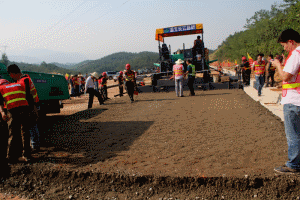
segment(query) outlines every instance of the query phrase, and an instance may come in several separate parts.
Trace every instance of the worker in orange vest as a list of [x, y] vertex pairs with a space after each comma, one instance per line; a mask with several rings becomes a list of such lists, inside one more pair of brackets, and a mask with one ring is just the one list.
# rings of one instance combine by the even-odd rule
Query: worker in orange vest
[[135, 83], [135, 72], [131, 70], [131, 68], [130, 64], [126, 64], [125, 69], [126, 69], [125, 74], [126, 87], [128, 95], [129, 95], [131, 102], [132, 103], [134, 102], [133, 93], [134, 95]]
[[[6, 157], [7, 159], [7, 153], [8, 141], [9, 135], [8, 126], [7, 122], [9, 121], [9, 117], [7, 111], [6, 104], [5, 106], [5, 101], [1, 101], [0, 104], [0, 111], [1, 115], [0, 120], [0, 128], [1, 132], [0, 137], [0, 168], [1, 166], [0, 174], [0, 178], [5, 177], [5, 176], [8, 172], [9, 175], [8, 163]], [[1, 85], [5, 85], [10, 84], [10, 82], [4, 79], [0, 79], [0, 88], [1, 86]]]
[[264, 54], [260, 53], [257, 56], [257, 60], [253, 62], [252, 69], [255, 73], [256, 85], [257, 83], [258, 96], [261, 96], [261, 92], [265, 81], [264, 80], [265, 74], [265, 70], [266, 64], [264, 60], [262, 60]]
[[178, 59], [173, 67], [173, 76], [169, 79], [174, 79], [175, 77], [175, 92], [177, 97], [183, 97], [183, 80], [185, 75], [184, 73], [184, 69], [183, 65], [184, 61], [180, 59]]
[[106, 72], [103, 72], [102, 74], [102, 78], [98, 80], [99, 86], [100, 84], [101, 92], [102, 92], [104, 101], [110, 98], [108, 98], [107, 89], [107, 80], [108, 80]]
[[30, 130], [29, 128], [31, 142], [32, 152], [36, 153], [37, 152], [40, 150], [40, 135], [38, 127], [39, 112], [40, 110], [39, 99], [36, 88], [29, 75], [27, 74], [23, 74], [19, 80], [16, 82], [21, 82], [26, 80], [24, 79], [28, 79], [29, 84], [30, 88], [30, 92], [33, 98], [33, 102], [30, 110], [30, 117], [31, 121], [30, 126]]
[[[7, 153], [8, 158], [10, 163], [16, 162], [20, 160], [20, 158], [24, 161], [29, 161], [31, 158], [30, 135], [29, 131], [31, 123], [29, 116], [31, 111], [31, 107], [34, 101], [32, 96], [30, 93], [30, 89], [29, 82], [28, 78], [21, 78], [22, 75], [17, 65], [9, 65], [7, 70], [13, 80], [18, 81], [18, 82], [0, 86], [0, 102], [5, 102], [6, 107], [10, 118], [9, 123], [9, 135]], [[23, 145], [22, 142], [22, 138], [21, 131], [23, 134]]]
[[79, 97], [80, 96], [79, 91], [79, 87], [80, 83], [78, 79], [78, 75], [75, 75], [72, 80], [73, 81], [73, 85], [74, 89], [75, 97]]

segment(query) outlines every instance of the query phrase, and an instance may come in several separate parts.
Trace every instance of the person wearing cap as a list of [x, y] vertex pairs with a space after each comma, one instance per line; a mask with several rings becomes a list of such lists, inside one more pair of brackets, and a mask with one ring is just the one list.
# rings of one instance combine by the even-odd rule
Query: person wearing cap
[[92, 108], [94, 96], [96, 96], [98, 99], [100, 105], [102, 105], [104, 104], [103, 101], [101, 94], [97, 91], [96, 91], [94, 82], [98, 82], [96, 80], [99, 76], [97, 72], [93, 72], [87, 79], [85, 85], [85, 93], [89, 93], [88, 109]]
[[262, 89], [265, 81], [264, 82], [265, 72], [265, 68], [266, 64], [264, 60], [262, 60], [264, 54], [260, 53], [257, 56], [257, 60], [253, 62], [252, 69], [253, 70], [255, 71], [255, 76], [257, 87], [256, 89], [258, 90], [258, 96], [261, 96]]
[[131, 68], [130, 64], [126, 64], [125, 69], [126, 69], [125, 74], [125, 78], [126, 84], [125, 82], [126, 86], [128, 95], [130, 98], [132, 104], [134, 101], [133, 94], [134, 96], [135, 80], [135, 72], [131, 70]]
[[275, 59], [272, 63], [276, 67], [280, 77], [282, 80], [282, 98], [281, 103], [283, 106], [285, 132], [287, 140], [288, 148], [288, 161], [282, 166], [273, 168], [276, 172], [286, 174], [291, 174], [295, 173], [299, 174], [300, 170], [300, 34], [296, 31], [292, 29], [285, 29], [280, 35], [278, 39], [278, 43], [282, 45], [285, 51], [289, 53], [287, 58], [283, 60], [285, 61], [283, 65], [279, 59]]
[[177, 97], [183, 97], [183, 84], [184, 74], [184, 70], [183, 65], [184, 61], [180, 59], [178, 59], [173, 67], [173, 76], [170, 78], [173, 79], [175, 78], [175, 92]]
[[242, 58], [242, 62], [241, 67], [242, 75], [243, 83], [247, 86], [251, 85], [250, 84], [251, 68], [249, 62], [248, 62], [246, 57], [244, 55]]
[[123, 95], [123, 86], [124, 84], [123, 71], [120, 71], [118, 78], [118, 82], [119, 88], [120, 97], [124, 96]]
[[110, 98], [108, 98], [107, 89], [107, 80], [108, 80], [106, 72], [103, 72], [102, 75], [102, 79], [101, 77], [98, 81], [98, 85], [100, 86], [101, 92], [103, 95], [103, 97], [104, 101]]

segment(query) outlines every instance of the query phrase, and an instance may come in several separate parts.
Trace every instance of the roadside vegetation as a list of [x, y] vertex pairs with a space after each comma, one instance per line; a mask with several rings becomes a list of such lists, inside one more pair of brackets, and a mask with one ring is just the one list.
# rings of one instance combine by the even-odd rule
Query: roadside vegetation
[[255, 56], [259, 53], [263, 53], [266, 55], [270, 54], [277, 55], [282, 55], [283, 49], [277, 41], [279, 35], [284, 29], [291, 28], [299, 32], [300, 32], [300, 0], [284, 0], [284, 4], [276, 4], [272, 5], [270, 10], [261, 10], [257, 12], [249, 19], [248, 18], [245, 27], [244, 25], [245, 30], [234, 34], [229, 36], [217, 49], [212, 56], [212, 58], [218, 59], [220, 62], [230, 60], [228, 61], [234, 62], [236, 59], [240, 64], [241, 56], [247, 56], [248, 52], [252, 58], [255, 59]]

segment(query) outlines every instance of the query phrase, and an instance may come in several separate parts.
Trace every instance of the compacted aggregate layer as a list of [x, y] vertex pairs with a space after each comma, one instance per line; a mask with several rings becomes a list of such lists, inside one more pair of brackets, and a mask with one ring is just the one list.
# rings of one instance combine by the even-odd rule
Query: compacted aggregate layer
[[[243, 90], [227, 90], [196, 91], [196, 96], [190, 97], [187, 91], [184, 92], [185, 97], [176, 97], [174, 92], [146, 93], [139, 93], [134, 103], [130, 103], [128, 96], [108, 100], [105, 105], [100, 106], [95, 101], [93, 109], [47, 116], [40, 128], [43, 133], [42, 139], [43, 143], [41, 152], [34, 154], [36, 160], [29, 164], [20, 163], [11, 165], [10, 176], [3, 180], [0, 191], [34, 199], [165, 199], [169, 198], [178, 199], [285, 199], [296, 199], [300, 197], [299, 187], [300, 179], [295, 175], [279, 175], [274, 173], [274, 167], [283, 165], [287, 159], [287, 145], [283, 122], [265, 108], [245, 94]], [[87, 107], [87, 98], [73, 100], [78, 106]]]

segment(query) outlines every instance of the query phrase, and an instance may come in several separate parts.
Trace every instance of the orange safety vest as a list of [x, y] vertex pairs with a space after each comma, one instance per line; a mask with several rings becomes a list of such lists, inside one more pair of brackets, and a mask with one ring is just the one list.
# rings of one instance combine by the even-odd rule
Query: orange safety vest
[[183, 75], [183, 65], [174, 65], [173, 69], [175, 73], [175, 77], [178, 77]]
[[[275, 71], [276, 67], [271, 64], [269, 68], [270, 71]], [[269, 61], [271, 62], [275, 61], [273, 60], [273, 59]]]
[[[283, 81], [282, 90], [282, 96], [285, 97], [287, 93], [287, 90], [296, 90], [300, 95], [300, 68], [299, 66], [299, 70], [295, 81], [293, 82], [287, 82]], [[291, 56], [293, 51], [291, 51], [288, 56], [286, 60], [285, 59], [284, 67], [287, 61], [290, 57]], [[300, 52], [299, 50], [294, 50], [297, 51], [299, 54]]]
[[[126, 79], [125, 77], [126, 81], [130, 81], [134, 80], [135, 74], [134, 70], [133, 72], [132, 70], [131, 73], [130, 73], [126, 71], [125, 73], [126, 77]], [[128, 78], [127, 79], [127, 77], [128, 77]]]
[[73, 81], [74, 85], [79, 85], [79, 82], [77, 78], [74, 78]]
[[99, 85], [103, 86], [101, 87], [106, 86], [106, 82], [107, 82], [105, 78], [103, 76], [100, 80], [99, 78], [98, 84], [99, 82]]
[[[244, 62], [243, 61], [244, 66], [244, 70], [251, 70], [251, 69], [250, 65], [248, 61]], [[246, 63], [248, 63], [248, 67], [246, 67]]]
[[18, 107], [23, 106], [28, 106], [28, 101], [27, 103], [26, 96], [25, 85], [24, 85], [20, 83], [13, 83], [9, 84], [0, 86], [0, 92], [3, 97], [5, 101], [6, 106], [8, 110]]
[[20, 82], [25, 85], [24, 79], [25, 80], [27, 77], [29, 80], [29, 84], [31, 93], [33, 90], [34, 92], [33, 98], [35, 103], [38, 103], [39, 102], [39, 98], [37, 92], [37, 91], [34, 84], [33, 83], [29, 75], [27, 74], [26, 74], [17, 82]]
[[260, 75], [264, 74], [265, 70], [265, 61], [262, 61], [260, 65], [257, 61], [254, 61], [255, 69], [255, 71], [256, 75]]

